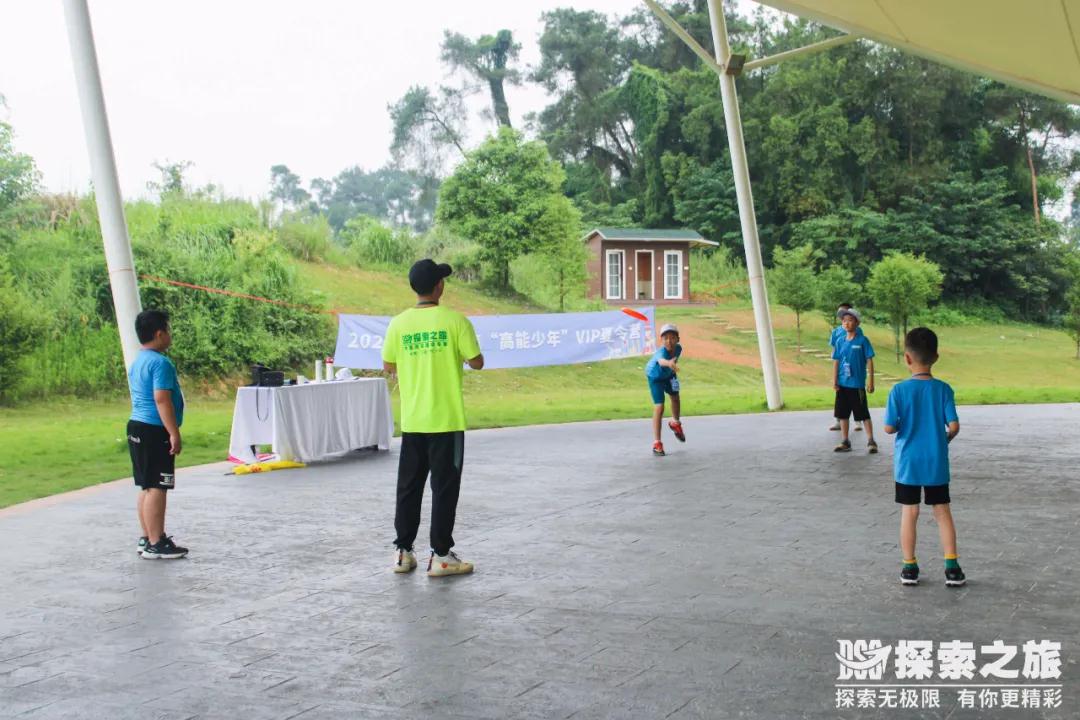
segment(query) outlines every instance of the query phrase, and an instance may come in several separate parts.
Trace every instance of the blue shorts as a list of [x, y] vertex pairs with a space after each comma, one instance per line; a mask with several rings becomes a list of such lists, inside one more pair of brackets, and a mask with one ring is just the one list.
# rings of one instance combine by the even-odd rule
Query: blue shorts
[[654, 404], [658, 405], [664, 403], [664, 394], [673, 395], [678, 395], [679, 391], [679, 383], [676, 377], [665, 379], [648, 379], [651, 396]]

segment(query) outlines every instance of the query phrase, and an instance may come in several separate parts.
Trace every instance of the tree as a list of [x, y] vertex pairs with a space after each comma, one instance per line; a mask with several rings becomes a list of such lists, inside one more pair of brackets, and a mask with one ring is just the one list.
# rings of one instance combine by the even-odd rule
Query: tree
[[872, 267], [867, 285], [867, 290], [874, 302], [874, 306], [888, 313], [894, 332], [896, 359], [900, 360], [900, 345], [901, 329], [906, 336], [908, 321], [912, 315], [926, 308], [930, 300], [936, 299], [941, 292], [942, 276], [940, 268], [934, 263], [924, 258], [904, 253], [892, 253]]
[[1067, 332], [1074, 340], [1076, 344], [1076, 358], [1080, 361], [1080, 281], [1079, 279], [1067, 295], [1068, 309], [1064, 317], [1064, 325]]
[[514, 41], [510, 30], [500, 30], [494, 35], [485, 35], [473, 41], [458, 33], [445, 32], [442, 48], [442, 60], [454, 71], [464, 71], [476, 80], [487, 84], [491, 97], [494, 115], [500, 127], [511, 127], [508, 105], [505, 94], [504, 83], [517, 84], [521, 82], [521, 73], [510, 65], [519, 58], [521, 46]]
[[[36, 191], [39, 177], [34, 161], [29, 155], [18, 153], [14, 148], [12, 127], [0, 121], [0, 213], [4, 212]], [[0, 108], [4, 105], [0, 97]]]
[[1026, 192], [1017, 193], [1030, 203], [1035, 225], [1041, 225], [1041, 192], [1045, 201], [1045, 191], [1049, 190], [1060, 196], [1060, 188], [1055, 181], [1046, 186], [1041, 181], [1040, 174], [1064, 175], [1076, 167], [1078, 153], [1068, 148], [1068, 144], [1054, 144], [1054, 139], [1066, 139], [1080, 132], [1080, 112], [1066, 104], [1014, 88], [994, 83], [985, 92], [986, 111], [1000, 123], [999, 128], [1013, 144], [1013, 157], [1009, 159], [1014, 166], [1022, 162], [1027, 175]]
[[481, 257], [496, 288], [505, 292], [510, 286], [509, 263], [519, 255], [550, 248], [580, 232], [578, 212], [561, 191], [565, 175], [560, 165], [553, 161], [542, 142], [524, 142], [521, 134], [509, 128], [501, 128], [498, 133], [467, 155], [466, 159], [441, 186], [436, 215], [438, 222], [447, 224], [451, 230], [479, 244]]
[[387, 106], [394, 129], [390, 149], [396, 163], [400, 166], [418, 172], [433, 175], [440, 173], [445, 163], [447, 151], [452, 152], [451, 147], [464, 157], [464, 130], [465, 110], [461, 91], [441, 86], [437, 94], [424, 87], [413, 86], [395, 103]]
[[558, 301], [559, 312], [565, 312], [567, 299], [573, 295], [582, 296], [588, 277], [587, 267], [588, 251], [579, 237], [568, 235], [553, 244], [543, 252], [541, 256], [550, 277], [550, 284]]
[[[1080, 248], [1076, 248], [1066, 256], [1063, 264], [1066, 272], [1071, 281], [1071, 285], [1065, 296], [1066, 304], [1066, 311], [1063, 317], [1063, 324], [1066, 331], [1076, 343], [1076, 358], [1080, 361]], [[1080, 198], [1074, 205], [1074, 209], [1080, 206]]]
[[818, 301], [818, 294], [815, 275], [812, 266], [813, 249], [807, 245], [789, 250], [776, 247], [773, 254], [774, 264], [769, 281], [774, 296], [779, 303], [788, 307], [796, 314], [797, 330], [797, 346], [801, 351], [801, 315], [815, 307]]
[[594, 178], [594, 189], [612, 201], [610, 195], [614, 174], [628, 181], [636, 163], [637, 148], [632, 135], [630, 121], [619, 99], [619, 86], [625, 79], [635, 57], [641, 54], [638, 40], [624, 35], [617, 22], [611, 22], [599, 12], [560, 8], [541, 14], [544, 28], [539, 40], [541, 62], [533, 71], [531, 79], [541, 84], [555, 100], [536, 117], [541, 137], [548, 145], [553, 155], [563, 161], [586, 161], [598, 171]]
[[14, 389], [17, 373], [19, 360], [32, 348], [42, 325], [29, 302], [22, 297], [14, 285], [12, 276], [7, 262], [4, 256], [0, 254], [0, 399]]
[[[13, 142], [13, 132], [10, 125], [0, 122], [0, 248], [4, 247], [5, 241], [13, 239], [18, 222], [17, 217], [26, 200], [37, 192], [40, 177], [33, 160], [30, 156], [16, 151]], [[0, 107], [4, 106], [2, 94], [0, 96]]]
[[333, 228], [340, 233], [349, 219], [363, 215], [371, 216], [400, 226], [410, 226], [419, 231], [427, 229], [432, 221], [439, 180], [431, 175], [423, 175], [388, 166], [369, 172], [357, 166], [342, 171], [331, 180], [317, 179], [312, 181], [311, 186], [316, 193], [318, 209], [325, 215]]
[[817, 293], [817, 308], [829, 325], [835, 324], [837, 308], [842, 302], [857, 306], [859, 302], [860, 288], [852, 279], [852, 273], [842, 266], [831, 265], [818, 274], [816, 279]]
[[675, 211], [675, 219], [701, 233], [705, 238], [719, 242], [731, 250], [742, 250], [741, 229], [733, 178], [729, 159], [725, 158], [703, 167], [691, 160], [685, 155], [666, 155], [663, 164], [671, 188]]
[[182, 161], [174, 162], [167, 160], [160, 162], [156, 161], [151, 164], [160, 173], [160, 181], [150, 181], [146, 184], [148, 189], [157, 193], [160, 198], [184, 196], [185, 190], [184, 173], [194, 165], [189, 161]]
[[271, 167], [271, 188], [270, 197], [281, 202], [283, 208], [302, 209], [311, 198], [311, 194], [302, 188], [299, 176], [289, 170], [286, 165], [280, 164]]
[[1061, 305], [1064, 288], [1056, 278], [1060, 267], [1053, 251], [1057, 241], [1056, 223], [1046, 218], [1038, 229], [1015, 200], [1002, 167], [976, 176], [966, 172], [952, 173], [943, 180], [930, 182], [899, 201], [897, 208], [888, 213], [888, 221], [878, 237], [881, 250], [893, 249], [912, 254], [924, 254], [944, 271], [943, 296], [949, 300], [984, 298], [1021, 316], [1047, 315], [1051, 303]]

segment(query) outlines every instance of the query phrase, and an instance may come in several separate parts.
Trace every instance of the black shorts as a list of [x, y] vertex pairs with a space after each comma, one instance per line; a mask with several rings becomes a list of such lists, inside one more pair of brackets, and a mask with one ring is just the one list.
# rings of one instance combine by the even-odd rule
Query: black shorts
[[840, 386], [836, 392], [834, 411], [834, 417], [838, 419], [846, 419], [852, 415], [856, 421], [870, 420], [867, 397], [865, 389]]
[[925, 493], [925, 505], [950, 504], [949, 484], [942, 485], [924, 486], [895, 483], [895, 502], [904, 505], [919, 505], [921, 494]]
[[128, 445], [131, 458], [135, 485], [144, 490], [153, 489], [169, 490], [175, 488], [175, 456], [171, 454], [169, 436], [164, 427], [140, 422], [130, 419], [127, 426]]

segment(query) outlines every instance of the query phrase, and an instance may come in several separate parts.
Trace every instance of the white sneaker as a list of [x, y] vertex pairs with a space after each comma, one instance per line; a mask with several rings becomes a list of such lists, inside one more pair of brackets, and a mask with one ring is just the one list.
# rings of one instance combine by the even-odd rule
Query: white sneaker
[[854, 427], [854, 431], [859, 432], [863, 431], [864, 429], [862, 423], [863, 422], [856, 422]]
[[409, 573], [417, 567], [417, 561], [414, 551], [407, 551], [399, 548], [395, 553], [393, 571], [396, 573]]
[[432, 577], [466, 574], [473, 572], [474, 567], [472, 563], [461, 560], [451, 549], [446, 556], [438, 556], [432, 551], [427, 574]]
[[840, 431], [841, 427], [839, 422], [835, 422], [835, 423], [827, 429], [830, 431]]

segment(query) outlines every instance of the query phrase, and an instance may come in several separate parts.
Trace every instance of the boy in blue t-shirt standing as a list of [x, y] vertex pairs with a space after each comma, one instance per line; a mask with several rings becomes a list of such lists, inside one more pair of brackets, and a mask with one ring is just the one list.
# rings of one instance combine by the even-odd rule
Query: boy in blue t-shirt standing
[[885, 433], [896, 434], [894, 459], [895, 501], [902, 505], [900, 539], [903, 560], [901, 584], [918, 585], [919, 571], [915, 554], [917, 520], [919, 516], [920, 495], [924, 495], [926, 504], [931, 506], [937, 523], [945, 561], [945, 585], [952, 587], [964, 586], [966, 578], [958, 563], [956, 533], [950, 509], [948, 444], [960, 431], [952, 388], [946, 383], [931, 376], [931, 368], [938, 358], [938, 338], [934, 332], [922, 326], [909, 331], [905, 338], [905, 359], [912, 377], [894, 386], [888, 398], [885, 417]]
[[135, 329], [142, 348], [128, 371], [132, 411], [126, 428], [135, 484], [140, 490], [137, 507], [143, 534], [138, 541], [138, 552], [144, 559], [174, 559], [184, 557], [189, 551], [175, 544], [165, 533], [165, 515], [168, 490], [175, 489], [175, 457], [181, 453], [180, 427], [183, 421], [184, 400], [174, 363], [163, 354], [171, 345], [172, 339], [168, 313], [158, 310], [146, 310], [137, 315]]
[[680, 418], [681, 405], [677, 375], [678, 363], [682, 353], [678, 328], [672, 324], [665, 324], [660, 331], [661, 345], [648, 362], [645, 369], [654, 406], [653, 417], [653, 429], [654, 435], [653, 456], [662, 456], [666, 455], [661, 439], [662, 422], [666, 394], [671, 396], [672, 414], [673, 419], [669, 423], [669, 427], [680, 442], [685, 442], [685, 436]]
[[856, 422], [863, 422], [868, 438], [867, 448], [870, 454], [878, 453], [878, 447], [873, 435], [873, 427], [868, 408], [867, 392], [873, 393], [875, 389], [873, 358], [875, 354], [869, 339], [859, 329], [861, 318], [856, 310], [849, 308], [840, 312], [844, 334], [838, 337], [833, 353], [833, 384], [836, 395], [834, 407], [834, 417], [839, 421], [843, 440], [835, 448], [835, 452], [851, 452], [849, 436], [849, 417], [853, 416]]
[[[837, 306], [836, 317], [838, 325], [834, 327], [830, 335], [829, 343], [830, 347], [830, 354], [834, 352], [839, 341], [846, 335], [846, 331], [843, 326], [842, 321], [843, 314], [847, 310], [852, 309], [852, 305], [848, 303], [842, 303]], [[829, 428], [830, 431], [841, 431], [841, 426], [840, 421], [834, 417], [834, 422]], [[863, 430], [861, 421], [856, 421], [854, 429], [857, 433]], [[861, 328], [856, 330], [858, 335], [862, 334]]]

